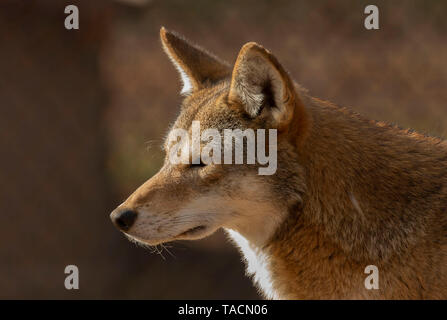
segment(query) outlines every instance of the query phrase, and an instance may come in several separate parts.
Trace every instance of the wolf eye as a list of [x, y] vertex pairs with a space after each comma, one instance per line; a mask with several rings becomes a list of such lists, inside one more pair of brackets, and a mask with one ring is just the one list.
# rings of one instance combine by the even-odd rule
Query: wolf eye
[[195, 164], [193, 163], [190, 164], [190, 167], [193, 168], [193, 167], [196, 168], [204, 167], [206, 166], [205, 162], [204, 164], [200, 158], [200, 162]]

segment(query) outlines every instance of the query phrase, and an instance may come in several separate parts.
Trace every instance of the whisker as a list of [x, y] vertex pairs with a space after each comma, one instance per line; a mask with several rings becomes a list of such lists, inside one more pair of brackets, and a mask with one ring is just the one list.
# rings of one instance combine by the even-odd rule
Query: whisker
[[158, 245], [156, 246], [158, 255], [160, 255], [164, 261], [165, 259], [166, 261], [166, 259], [162, 253], [162, 250], [164, 249], [158, 249]]
[[176, 258], [171, 252], [168, 248], [168, 247], [162, 244], [161, 243], [161, 247], [167, 251], [173, 258]]

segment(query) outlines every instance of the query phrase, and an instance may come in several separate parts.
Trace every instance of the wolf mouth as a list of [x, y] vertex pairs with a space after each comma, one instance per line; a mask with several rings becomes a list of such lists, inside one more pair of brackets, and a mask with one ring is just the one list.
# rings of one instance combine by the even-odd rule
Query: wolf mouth
[[202, 225], [200, 225], [189, 229], [186, 231], [182, 233], [177, 236], [178, 237], [190, 236], [195, 235], [206, 229], [206, 226]]

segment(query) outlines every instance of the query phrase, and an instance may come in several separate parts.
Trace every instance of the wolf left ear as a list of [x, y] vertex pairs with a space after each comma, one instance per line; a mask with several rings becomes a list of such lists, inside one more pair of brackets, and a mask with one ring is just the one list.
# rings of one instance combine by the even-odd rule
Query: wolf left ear
[[223, 79], [231, 74], [231, 69], [229, 65], [210, 53], [199, 47], [191, 44], [184, 38], [162, 27], [160, 31], [160, 36], [164, 50], [167, 54], [179, 72], [183, 83], [183, 87], [181, 93], [186, 95], [194, 91], [199, 90], [208, 84], [216, 82]]
[[274, 123], [278, 128], [288, 125], [294, 116], [294, 112], [297, 108], [297, 104], [301, 107], [293, 82], [275, 57], [268, 51], [261, 46], [253, 42], [244, 45], [240, 51], [233, 70], [229, 96], [230, 100], [237, 101], [242, 104], [245, 110], [251, 117], [255, 117], [261, 112], [264, 107], [268, 107]]

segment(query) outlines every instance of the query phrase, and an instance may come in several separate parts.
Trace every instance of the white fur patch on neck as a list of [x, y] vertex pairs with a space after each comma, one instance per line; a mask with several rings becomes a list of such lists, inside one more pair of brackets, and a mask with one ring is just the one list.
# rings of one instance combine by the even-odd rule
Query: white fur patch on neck
[[244, 237], [236, 231], [229, 229], [225, 229], [229, 235], [242, 252], [247, 267], [246, 271], [247, 275], [252, 276], [254, 282], [259, 288], [267, 299], [279, 299], [278, 293], [274, 290], [271, 275], [270, 263], [268, 254], [261, 249], [253, 245]]

